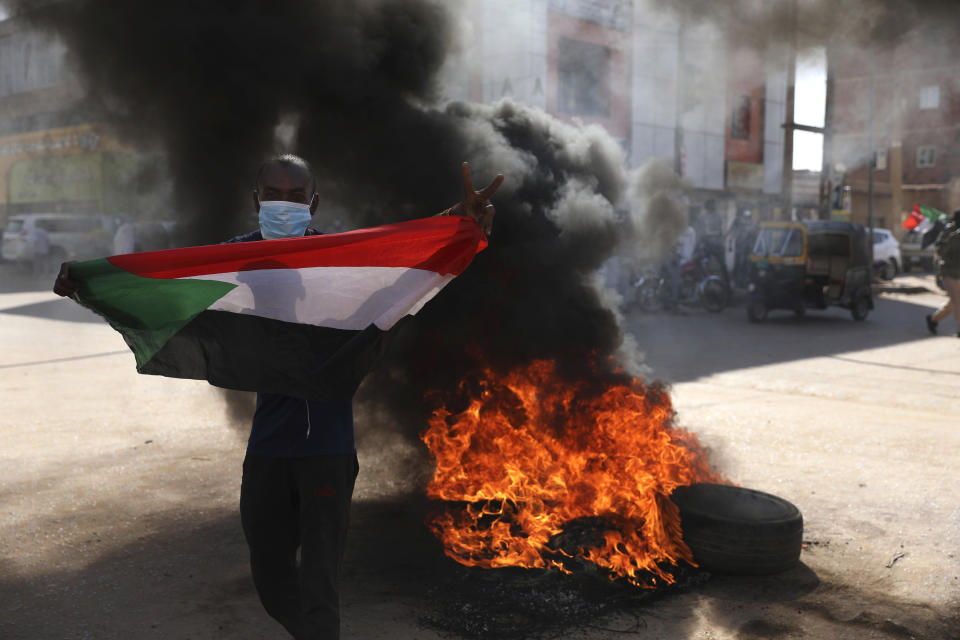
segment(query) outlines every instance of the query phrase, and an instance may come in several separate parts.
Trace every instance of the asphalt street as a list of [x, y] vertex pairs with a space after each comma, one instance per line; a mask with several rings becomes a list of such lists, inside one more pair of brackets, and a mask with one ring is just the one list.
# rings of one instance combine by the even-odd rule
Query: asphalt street
[[[557, 638], [693, 638], [717, 640], [767, 638], [958, 638], [960, 615], [960, 496], [954, 487], [960, 455], [960, 343], [951, 319], [937, 338], [927, 334], [922, 316], [944, 301], [930, 276], [897, 278], [865, 322], [854, 322], [846, 311], [772, 314], [766, 324], [748, 324], [742, 304], [713, 315], [694, 308], [684, 315], [626, 313], [627, 325], [644, 352], [650, 379], [668, 383], [680, 425], [697, 434], [717, 468], [733, 482], [788, 498], [804, 513], [805, 545], [798, 568], [777, 576], [753, 578], [718, 577], [553, 634]], [[119, 335], [94, 315], [45, 291], [45, 286], [3, 271], [0, 286], [0, 515], [0, 638], [285, 638], [259, 606], [249, 576], [237, 509], [240, 471], [250, 410], [250, 396], [226, 393], [199, 382], [140, 376]], [[344, 638], [441, 638], [421, 621], [451, 567], [421, 522], [427, 506], [415, 493], [429, 471], [422, 450], [386, 426], [387, 418], [357, 407], [361, 466], [344, 577], [343, 622]]]

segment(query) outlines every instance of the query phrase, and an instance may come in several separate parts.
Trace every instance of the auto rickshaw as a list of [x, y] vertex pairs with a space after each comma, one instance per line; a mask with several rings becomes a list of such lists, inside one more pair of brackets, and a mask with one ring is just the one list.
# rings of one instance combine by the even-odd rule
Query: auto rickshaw
[[863, 321], [874, 307], [871, 285], [872, 276], [867, 232], [862, 225], [840, 221], [804, 221], [800, 222], [767, 222], [760, 225], [750, 258], [751, 264], [747, 316], [751, 322], [763, 322], [771, 309], [788, 309], [801, 317], [807, 309], [825, 309], [831, 305], [849, 309], [854, 320]]

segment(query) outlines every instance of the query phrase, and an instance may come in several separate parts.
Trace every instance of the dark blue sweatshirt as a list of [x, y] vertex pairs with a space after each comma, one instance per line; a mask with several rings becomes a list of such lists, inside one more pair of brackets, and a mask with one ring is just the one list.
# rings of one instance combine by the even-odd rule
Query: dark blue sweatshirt
[[[352, 400], [321, 402], [268, 393], [258, 393], [252, 428], [246, 452], [257, 455], [284, 457], [298, 457], [331, 454], [355, 453]], [[232, 238], [228, 243], [263, 240], [260, 231], [256, 231]], [[317, 235], [321, 232], [309, 227], [304, 235]]]

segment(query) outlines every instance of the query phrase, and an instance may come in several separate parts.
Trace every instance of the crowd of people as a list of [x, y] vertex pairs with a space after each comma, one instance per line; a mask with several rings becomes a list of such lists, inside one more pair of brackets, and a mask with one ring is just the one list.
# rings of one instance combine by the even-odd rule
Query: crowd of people
[[696, 261], [703, 259], [705, 275], [718, 275], [725, 283], [728, 288], [745, 288], [749, 280], [750, 255], [757, 232], [756, 219], [751, 210], [742, 210], [728, 227], [713, 200], [707, 200], [700, 215], [692, 218], [673, 246], [662, 266], [662, 273], [668, 285], [669, 296], [665, 301], [665, 307], [670, 311], [683, 312], [684, 304], [681, 289], [682, 272]]

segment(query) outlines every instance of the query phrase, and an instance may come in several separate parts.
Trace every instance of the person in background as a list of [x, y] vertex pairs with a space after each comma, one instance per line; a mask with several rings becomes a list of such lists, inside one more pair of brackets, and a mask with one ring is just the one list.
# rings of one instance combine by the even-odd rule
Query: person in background
[[49, 259], [50, 249], [49, 236], [46, 230], [41, 225], [38, 220], [35, 223], [29, 237], [29, 243], [31, 251], [32, 268], [34, 277], [40, 277], [46, 275], [49, 270]]
[[736, 219], [731, 232], [734, 236], [735, 248], [734, 283], [739, 287], [745, 287], [748, 281], [750, 264], [749, 257], [757, 234], [756, 221], [750, 210], [744, 210], [741, 216]]
[[697, 246], [697, 233], [693, 226], [689, 225], [677, 240], [672, 250], [671, 255], [664, 266], [670, 281], [670, 297], [666, 304], [667, 308], [676, 311], [681, 311], [679, 298], [681, 275], [681, 267], [692, 260]]
[[124, 219], [115, 232], [113, 240], [113, 251], [115, 255], [127, 254], [135, 252], [136, 237], [134, 224], [128, 219]]
[[701, 251], [706, 254], [715, 256], [718, 261], [723, 265], [724, 257], [723, 241], [724, 233], [724, 219], [717, 210], [715, 201], [709, 198], [704, 204], [704, 210], [697, 220], [696, 235]]
[[936, 243], [938, 258], [938, 271], [945, 290], [948, 296], [947, 302], [935, 313], [925, 317], [928, 330], [933, 334], [937, 334], [938, 324], [952, 312], [957, 322], [957, 337], [960, 337], [960, 208], [954, 211], [953, 218], [942, 231]]

